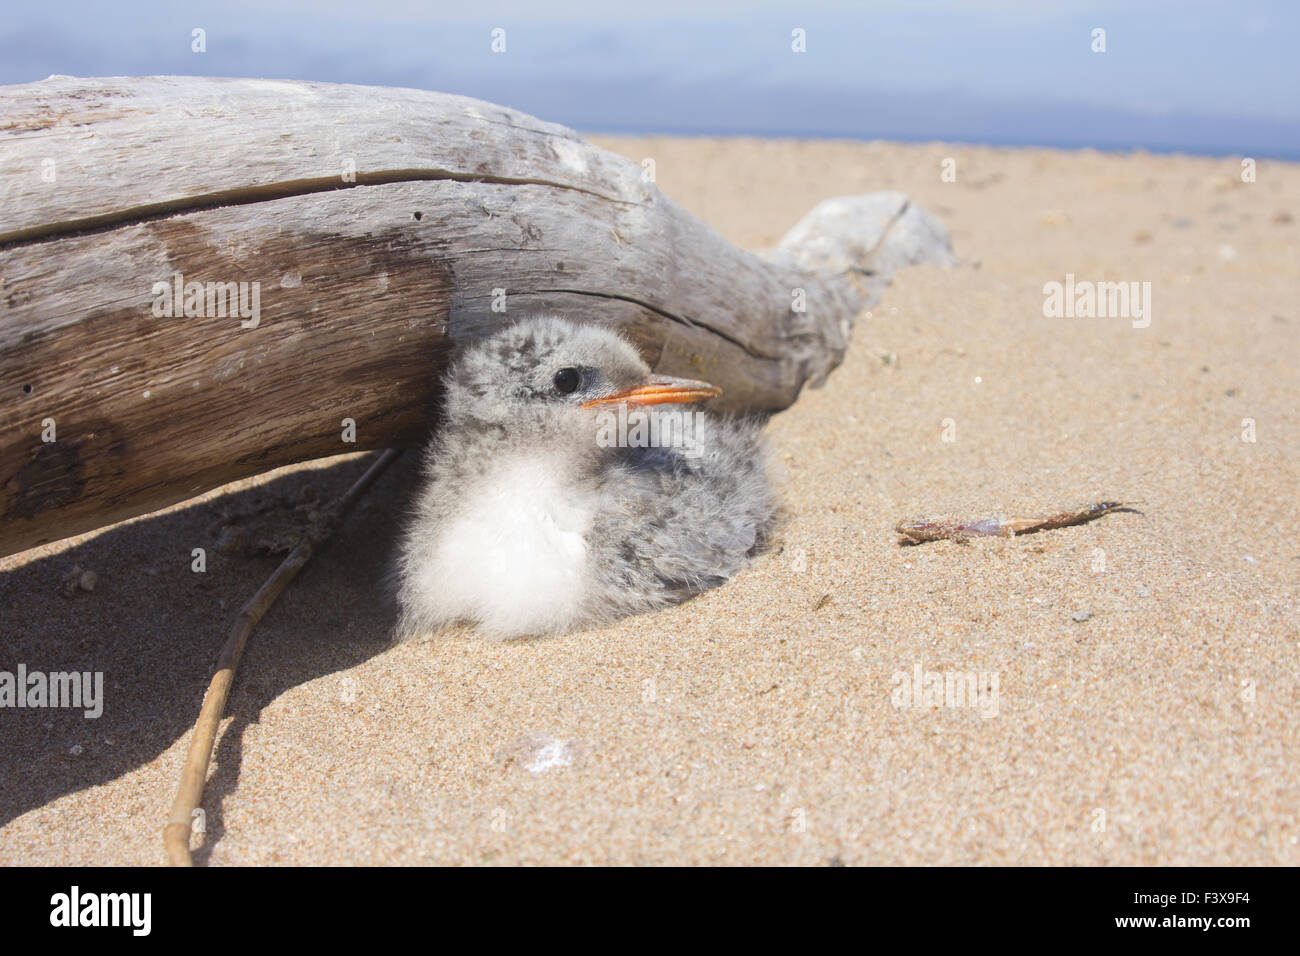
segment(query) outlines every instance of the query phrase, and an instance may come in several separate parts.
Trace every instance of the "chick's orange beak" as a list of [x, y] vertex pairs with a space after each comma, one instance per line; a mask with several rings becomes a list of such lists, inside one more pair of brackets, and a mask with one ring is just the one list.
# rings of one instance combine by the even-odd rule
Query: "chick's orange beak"
[[615, 403], [625, 403], [631, 405], [648, 405], [670, 403], [688, 403], [716, 397], [722, 394], [722, 389], [704, 381], [655, 375], [649, 378], [645, 383], [620, 392], [583, 403], [583, 408]]

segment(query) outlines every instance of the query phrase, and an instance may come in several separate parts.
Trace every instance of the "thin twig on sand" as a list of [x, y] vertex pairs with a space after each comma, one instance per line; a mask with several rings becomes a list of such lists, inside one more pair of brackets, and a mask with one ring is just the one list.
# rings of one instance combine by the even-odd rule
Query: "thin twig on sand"
[[389, 449], [380, 454], [343, 497], [333, 504], [318, 527], [288, 555], [239, 613], [218, 659], [217, 668], [206, 691], [170, 815], [163, 832], [169, 863], [174, 866], [193, 866], [193, 861], [189, 844], [193, 812], [200, 804], [216, 736], [238, 665], [251, 631], [315, 553], [321, 549], [355, 503], [402, 452]]
[[1129, 510], [1129, 506], [1138, 502], [1104, 501], [1078, 506], [1040, 517], [1009, 517], [1002, 515], [965, 519], [943, 516], [907, 519], [898, 523], [894, 530], [904, 537], [900, 544], [918, 544], [931, 541], [948, 540], [964, 543], [975, 537], [1008, 537], [1082, 524], [1119, 510]]

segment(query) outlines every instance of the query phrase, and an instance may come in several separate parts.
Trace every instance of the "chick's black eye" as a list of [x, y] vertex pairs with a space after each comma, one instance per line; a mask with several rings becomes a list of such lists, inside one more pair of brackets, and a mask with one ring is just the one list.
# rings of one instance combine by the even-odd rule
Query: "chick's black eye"
[[553, 381], [556, 388], [561, 394], [570, 394], [576, 391], [580, 383], [580, 375], [577, 369], [570, 367], [559, 369], [555, 375]]

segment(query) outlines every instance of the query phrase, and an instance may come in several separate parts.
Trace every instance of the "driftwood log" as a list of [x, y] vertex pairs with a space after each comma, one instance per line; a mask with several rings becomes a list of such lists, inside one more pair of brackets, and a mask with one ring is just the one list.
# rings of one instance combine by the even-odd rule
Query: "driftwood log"
[[55, 78], [0, 89], [0, 556], [151, 511], [239, 478], [293, 462], [371, 448], [414, 446], [426, 437], [437, 404], [438, 378], [454, 345], [492, 331], [514, 317], [547, 310], [624, 329], [657, 371], [708, 379], [724, 388], [723, 408], [774, 411], [792, 404], [804, 383], [820, 384], [843, 356], [853, 321], [899, 265], [952, 259], [945, 228], [897, 192], [827, 201], [816, 208], [773, 250], [752, 254], [735, 248], [663, 195], [637, 164], [598, 149], [566, 129], [490, 103], [431, 92], [295, 82], [168, 77], [96, 79]]

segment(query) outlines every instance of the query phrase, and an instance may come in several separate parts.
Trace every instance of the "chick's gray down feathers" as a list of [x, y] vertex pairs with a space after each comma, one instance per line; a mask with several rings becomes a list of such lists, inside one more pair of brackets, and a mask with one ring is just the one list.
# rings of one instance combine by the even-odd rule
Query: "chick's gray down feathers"
[[598, 424], [617, 414], [617, 404], [586, 405], [646, 383], [652, 373], [629, 343], [608, 329], [543, 316], [519, 322], [464, 350], [445, 378], [445, 420], [425, 452], [423, 486], [398, 559], [400, 630], [405, 637], [432, 631], [464, 619], [492, 638], [559, 633], [671, 604], [723, 583], [765, 545], [777, 511], [766, 479], [761, 420], [712, 416], [703, 404], [650, 405], [639, 409], [669, 427], [688, 414], [699, 429], [694, 442], [669, 442], [649, 447], [598, 441]]

